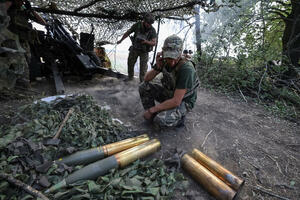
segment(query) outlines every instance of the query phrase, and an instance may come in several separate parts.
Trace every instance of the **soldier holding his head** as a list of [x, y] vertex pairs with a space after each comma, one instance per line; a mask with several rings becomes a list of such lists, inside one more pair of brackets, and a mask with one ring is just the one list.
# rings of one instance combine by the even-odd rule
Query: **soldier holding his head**
[[[197, 97], [197, 88], [199, 84], [194, 65], [191, 61], [182, 57], [182, 53], [183, 41], [177, 35], [171, 35], [165, 39], [162, 51], [157, 54], [156, 63], [151, 70], [146, 73], [144, 82], [140, 85], [139, 90], [140, 96], [143, 106], [146, 111], [144, 113], [144, 118], [147, 120], [152, 120], [161, 127], [170, 127], [179, 126], [184, 124], [185, 115], [193, 108]], [[161, 72], [163, 76], [161, 82], [162, 85], [150, 82], [152, 80]], [[161, 102], [155, 106], [155, 101]]]
[[132, 41], [132, 45], [129, 49], [128, 63], [128, 79], [125, 80], [133, 80], [134, 74], [134, 66], [136, 62], [138, 57], [140, 58], [140, 73], [139, 77], [141, 83], [144, 79], [144, 76], [147, 71], [147, 64], [149, 55], [148, 54], [156, 44], [156, 39], [157, 37], [156, 32], [153, 26], [152, 25], [154, 22], [154, 17], [149, 13], [148, 13], [144, 16], [144, 20], [140, 22], [135, 23], [122, 37], [117, 43], [118, 44], [119, 44], [132, 33], [134, 33], [134, 35], [131, 39]]

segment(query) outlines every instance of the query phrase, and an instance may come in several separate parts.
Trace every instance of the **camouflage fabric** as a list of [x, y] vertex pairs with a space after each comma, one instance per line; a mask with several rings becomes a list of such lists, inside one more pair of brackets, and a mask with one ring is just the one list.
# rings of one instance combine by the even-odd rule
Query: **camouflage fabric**
[[27, 65], [27, 63], [24, 55], [25, 51], [20, 45], [18, 36], [7, 30], [9, 19], [4, 4], [0, 3], [0, 28], [1, 26], [0, 33], [0, 64], [1, 62], [0, 71], [0, 90], [4, 88], [9, 88], [7, 89], [13, 88], [15, 84], [17, 79], [21, 77], [24, 73], [24, 69]]
[[144, 53], [133, 49], [131, 49], [129, 53], [128, 60], [128, 76], [131, 80], [133, 78], [134, 74], [134, 66], [136, 62], [138, 57], [140, 57], [140, 75], [139, 73], [140, 82], [142, 82], [147, 71], [148, 66], [147, 65], [148, 59], [149, 57], [148, 52]]
[[[6, 28], [8, 27], [10, 19], [8, 15], [7, 17], [6, 7], [5, 3], [0, 3], [0, 32], [1, 32]], [[0, 39], [0, 44], [1, 42], [1, 37]]]
[[181, 105], [177, 107], [169, 110], [163, 111], [159, 113], [154, 117], [153, 122], [157, 124], [160, 127], [175, 127], [181, 125], [184, 121], [185, 115], [187, 114], [187, 110], [185, 102], [184, 101], [180, 104]]
[[32, 26], [29, 22], [30, 15], [29, 12], [22, 7], [21, 8], [11, 7], [8, 11], [8, 15], [10, 16], [11, 20], [10, 24], [8, 28], [10, 31], [18, 35], [21, 42], [22, 41], [29, 41], [32, 43], [33, 43], [35, 36], [33, 28], [32, 30]]
[[[142, 103], [145, 110], [146, 110], [154, 106], [155, 106], [155, 101], [162, 102], [173, 97], [166, 88], [158, 84], [148, 82], [144, 82], [140, 84], [139, 88], [139, 92]], [[177, 107], [169, 110], [163, 111], [159, 113], [155, 116], [153, 120], [154, 122], [155, 123], [161, 127], [173, 127], [178, 125], [183, 122], [182, 121], [186, 114], [188, 110], [187, 109], [184, 101], [183, 101], [180, 106]]]
[[181, 56], [181, 55], [183, 48], [183, 42], [180, 37], [179, 37], [175, 35], [171, 35], [165, 39], [164, 44], [162, 50], [163, 48], [163, 57], [166, 58], [171, 58], [176, 59]]
[[26, 62], [25, 57], [20, 53], [11, 53], [7, 52], [4, 57], [2, 53], [0, 56], [0, 61], [1, 65], [0, 70], [0, 90], [4, 88], [10, 89], [14, 87], [17, 80], [18, 79], [24, 74], [24, 66]]

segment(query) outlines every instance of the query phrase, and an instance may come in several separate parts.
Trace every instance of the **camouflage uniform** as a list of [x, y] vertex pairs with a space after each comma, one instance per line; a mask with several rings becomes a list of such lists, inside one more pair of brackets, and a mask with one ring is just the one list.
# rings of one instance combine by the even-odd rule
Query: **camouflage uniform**
[[134, 66], [136, 62], [138, 57], [140, 57], [140, 72], [139, 76], [141, 83], [143, 80], [144, 76], [147, 71], [147, 65], [149, 54], [149, 52], [153, 49], [148, 45], [144, 44], [140, 44], [142, 40], [151, 40], [155, 38], [156, 38], [156, 32], [152, 25], [150, 29], [146, 30], [144, 26], [143, 27], [143, 22], [139, 22], [135, 24], [129, 29], [129, 34], [134, 32], [135, 33], [132, 39], [132, 45], [129, 49], [129, 53], [128, 60], [127, 65], [128, 63], [128, 76], [131, 80], [132, 79], [134, 75]]
[[24, 73], [24, 68], [26, 61], [24, 54], [26, 52], [22, 49], [20, 45], [18, 36], [14, 34], [7, 29], [10, 19], [6, 12], [5, 3], [0, 2], [0, 64], [1, 62], [0, 69], [0, 91], [4, 88], [10, 89], [14, 87], [17, 79]]
[[[166, 89], [166, 88], [159, 84], [147, 82], [143, 82], [139, 87], [139, 91], [141, 100], [144, 108], [146, 110], [154, 106], [155, 106], [155, 101], [157, 101], [161, 103], [173, 97], [173, 95], [170, 95], [170, 91]], [[182, 101], [181, 105], [175, 108], [161, 112], [156, 115], [153, 120], [157, 124], [161, 127], [169, 127], [176, 126], [180, 124], [184, 118], [188, 110], [184, 101]]]
[[8, 28], [10, 31], [19, 36], [19, 38], [21, 46], [25, 51], [25, 57], [27, 62], [23, 63], [24, 67], [24, 72], [21, 81], [26, 84], [29, 84], [30, 80], [29, 73], [29, 68], [28, 64], [30, 63], [31, 59], [31, 55], [30, 44], [33, 44], [37, 37], [37, 35], [36, 31], [32, 29], [32, 25], [29, 22], [29, 18], [31, 17], [29, 11], [22, 7], [20, 9], [15, 7], [13, 7], [8, 10], [8, 14], [11, 18], [11, 22]]
[[[154, 83], [150, 82], [143, 82], [139, 87], [139, 91], [142, 103], [145, 110], [155, 106], [155, 100], [161, 103], [167, 100], [172, 98], [176, 89], [188, 89], [180, 105], [172, 109], [160, 112], [154, 117], [153, 121], [161, 127], [169, 127], [181, 125], [184, 120], [185, 116], [194, 106], [197, 97], [197, 93], [196, 88], [198, 87], [199, 83], [198, 79], [195, 72], [194, 66], [191, 61], [181, 58], [177, 65], [172, 68], [167, 67], [169, 66], [164, 66], [161, 71], [163, 75], [161, 80], [161, 84]], [[181, 55], [182, 47], [182, 41], [179, 37], [172, 35], [166, 39], [164, 44], [163, 51], [164, 57], [173, 58], [177, 58]], [[181, 85], [181, 82], [190, 82], [186, 85]], [[157, 71], [156, 67], [153, 68]]]

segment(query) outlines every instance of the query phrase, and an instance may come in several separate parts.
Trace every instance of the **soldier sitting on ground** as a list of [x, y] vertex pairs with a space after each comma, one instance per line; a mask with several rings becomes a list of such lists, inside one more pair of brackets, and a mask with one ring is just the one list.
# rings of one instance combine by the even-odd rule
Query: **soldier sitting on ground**
[[[193, 109], [197, 96], [197, 92], [196, 88], [198, 87], [199, 83], [193, 63], [182, 56], [182, 50], [183, 42], [177, 35], [173, 35], [166, 38], [161, 52], [157, 53], [156, 63], [151, 70], [147, 72], [144, 79], [145, 81], [140, 85], [139, 90], [140, 96], [143, 106], [146, 111], [144, 113], [144, 119], [152, 121], [152, 120], [161, 127], [166, 127], [179, 126], [184, 124], [185, 115]], [[152, 80], [160, 73], [164, 74], [161, 80], [162, 85], [150, 82]], [[155, 101], [161, 102], [155, 106]]]

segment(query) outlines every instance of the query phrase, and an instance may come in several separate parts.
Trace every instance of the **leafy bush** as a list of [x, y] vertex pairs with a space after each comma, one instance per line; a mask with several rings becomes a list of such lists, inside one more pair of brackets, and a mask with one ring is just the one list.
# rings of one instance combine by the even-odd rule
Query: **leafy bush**
[[[279, 116], [293, 120], [300, 118], [300, 95], [296, 85], [299, 79], [294, 81], [282, 79], [287, 67], [283, 65], [278, 65], [266, 64], [261, 67], [254, 67], [247, 60], [240, 58], [235, 60], [233, 59], [213, 59], [206, 55], [202, 58], [197, 71], [203, 87], [211, 88], [228, 93], [238, 93], [243, 95], [247, 98], [253, 98], [260, 103], [265, 105], [268, 110]], [[209, 60], [213, 62], [208, 63]]]

